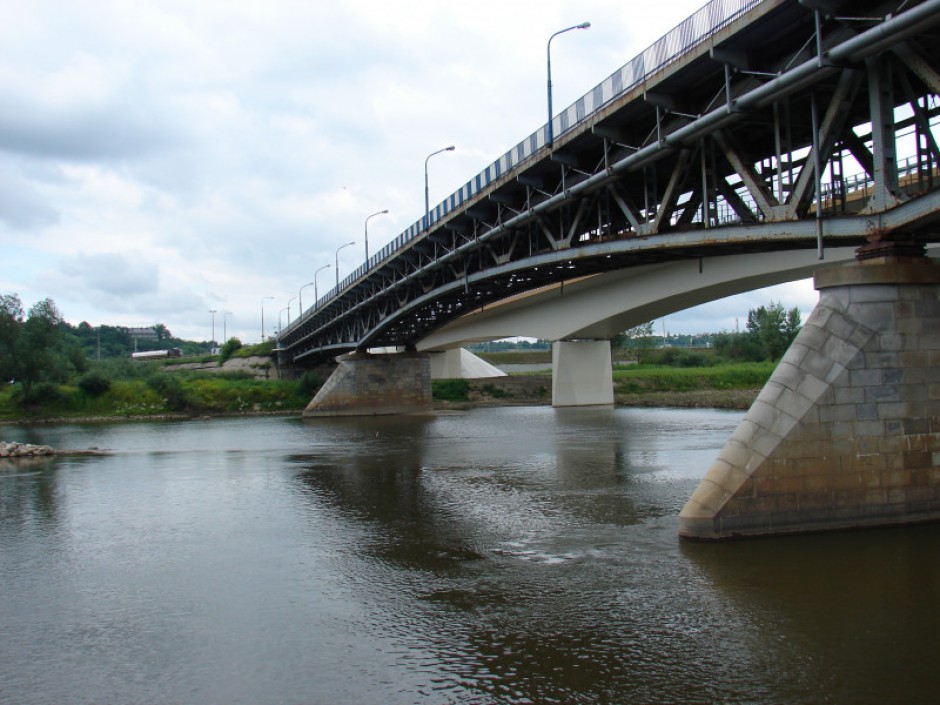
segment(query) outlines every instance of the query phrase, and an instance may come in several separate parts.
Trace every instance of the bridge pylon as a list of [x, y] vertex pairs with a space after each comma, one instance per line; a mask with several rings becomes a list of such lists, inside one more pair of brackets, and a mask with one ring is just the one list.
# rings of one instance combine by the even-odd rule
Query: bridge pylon
[[580, 340], [576, 341], [557, 341], [553, 343], [552, 354], [552, 406], [557, 407], [605, 405], [614, 405], [611, 344], [609, 340]]
[[819, 271], [814, 279], [821, 299], [772, 376], [679, 515], [679, 535], [685, 538], [710, 539], [909, 523], [940, 520], [940, 265], [902, 246], [882, 249], [880, 245], [860, 247], [858, 261]]
[[390, 354], [372, 354], [365, 352], [355, 352], [337, 357], [337, 368], [302, 413], [304, 417], [323, 417], [389, 415], [430, 412], [432, 407], [431, 368], [428, 354], [405, 352]]

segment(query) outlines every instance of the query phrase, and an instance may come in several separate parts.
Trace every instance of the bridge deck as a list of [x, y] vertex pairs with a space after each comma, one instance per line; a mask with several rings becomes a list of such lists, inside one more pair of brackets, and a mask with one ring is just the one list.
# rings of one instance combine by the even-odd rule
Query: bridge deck
[[864, 243], [866, 238], [898, 235], [933, 242], [940, 203], [936, 190], [940, 160], [935, 134], [940, 80], [937, 33], [940, 0], [908, 3], [898, 15], [896, 4], [867, 0], [818, 3], [827, 13], [795, 0], [714, 0], [555, 118], [555, 144], [546, 146], [542, 127], [433, 210], [430, 227], [423, 231], [418, 222], [282, 331], [277, 342], [283, 356], [299, 361], [348, 350], [391, 345], [415, 346], [430, 331], [482, 305], [557, 282], [669, 259]]

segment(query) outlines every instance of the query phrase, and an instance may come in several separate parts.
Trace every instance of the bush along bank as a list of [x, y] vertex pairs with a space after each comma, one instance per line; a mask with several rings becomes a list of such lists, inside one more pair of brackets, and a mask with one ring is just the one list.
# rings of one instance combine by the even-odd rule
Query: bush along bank
[[48, 385], [36, 390], [29, 400], [25, 400], [11, 384], [0, 391], [0, 421], [21, 422], [61, 419], [180, 417], [207, 415], [286, 413], [298, 412], [306, 406], [321, 384], [319, 376], [308, 374], [292, 380], [257, 380], [248, 375], [221, 373], [167, 373], [156, 368], [146, 371], [142, 370], [139, 377], [106, 379], [106, 384], [99, 379], [81, 380], [76, 384]]

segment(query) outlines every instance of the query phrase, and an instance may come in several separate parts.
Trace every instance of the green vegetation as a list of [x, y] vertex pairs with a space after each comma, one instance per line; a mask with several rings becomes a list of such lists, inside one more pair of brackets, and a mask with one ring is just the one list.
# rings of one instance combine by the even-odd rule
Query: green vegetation
[[469, 382], [465, 379], [432, 380], [432, 398], [436, 401], [464, 402], [469, 399]]
[[[257, 380], [245, 373], [203, 372], [178, 369], [177, 365], [199, 361], [214, 362], [232, 357], [265, 356], [269, 361], [257, 365], [265, 373], [273, 364], [270, 359], [273, 343], [245, 347], [234, 337], [222, 346], [222, 356], [204, 356], [151, 361], [132, 360], [126, 329], [80, 325], [76, 329], [63, 321], [53, 301], [45, 298], [25, 313], [16, 293], [0, 297], [0, 420], [60, 417], [131, 417], [172, 413], [195, 414], [302, 410], [322, 383], [312, 372], [296, 380]], [[155, 347], [194, 348], [171, 337], [165, 326], [157, 325], [153, 329], [158, 339], [145, 341]], [[94, 357], [89, 360], [85, 343], [89, 333], [94, 334]], [[115, 354], [97, 361], [100, 337], [102, 349]]]
[[232, 337], [223, 344], [220, 349], [220, 358], [219, 363], [220, 365], [227, 361], [239, 350], [243, 347], [241, 342], [238, 338]]
[[618, 366], [613, 373], [615, 393], [632, 394], [647, 392], [742, 389], [753, 389], [762, 387], [770, 376], [776, 365], [769, 362], [724, 363], [705, 367], [678, 367], [658, 365], [640, 365]]
[[24, 405], [15, 385], [5, 385], [0, 392], [0, 420], [58, 417], [133, 417], [179, 413], [192, 415], [255, 412], [300, 411], [310, 401], [311, 395], [301, 380], [256, 380], [244, 375], [221, 373], [164, 372], [156, 363], [149, 369], [149, 376], [109, 380], [103, 374], [99, 377], [107, 382], [107, 389], [99, 393], [100, 383], [95, 383], [90, 391], [81, 384], [88, 376], [79, 379], [77, 385], [41, 383], [35, 386], [31, 403]]

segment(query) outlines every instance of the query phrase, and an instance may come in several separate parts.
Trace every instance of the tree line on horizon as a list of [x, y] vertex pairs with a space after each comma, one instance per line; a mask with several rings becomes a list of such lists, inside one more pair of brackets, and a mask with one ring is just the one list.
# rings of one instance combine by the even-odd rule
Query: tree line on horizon
[[66, 382], [70, 377], [83, 375], [89, 371], [90, 361], [129, 358], [132, 352], [178, 347], [187, 355], [210, 353], [212, 343], [182, 340], [174, 337], [165, 325], [157, 324], [152, 327], [154, 334], [153, 338], [136, 337], [125, 327], [104, 325], [95, 327], [84, 321], [75, 327], [65, 321], [54, 301], [47, 297], [26, 310], [17, 293], [0, 295], [0, 379], [7, 383], [16, 382], [20, 384], [23, 401], [28, 401], [44, 390], [36, 385], [56, 385]]

